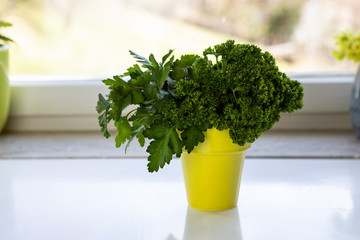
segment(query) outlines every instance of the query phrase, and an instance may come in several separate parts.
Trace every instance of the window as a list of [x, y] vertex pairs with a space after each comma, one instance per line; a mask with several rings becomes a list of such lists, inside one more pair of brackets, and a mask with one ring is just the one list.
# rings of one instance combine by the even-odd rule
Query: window
[[[6, 33], [17, 41], [11, 52], [11, 67], [13, 92], [11, 113], [8, 130], [88, 130], [97, 129], [95, 108], [98, 92], [106, 92], [106, 88], [98, 81], [105, 77], [124, 72], [134, 60], [128, 53], [129, 49], [147, 57], [150, 52], [160, 57], [170, 49], [175, 49], [177, 56], [188, 52], [200, 54], [203, 49], [231, 38], [240, 43], [254, 43], [269, 51], [274, 55], [281, 70], [302, 81], [305, 88], [305, 108], [298, 114], [293, 115], [279, 128], [349, 128], [348, 105], [349, 91], [356, 66], [348, 61], [339, 62], [333, 59], [330, 53], [334, 45], [332, 37], [337, 30], [360, 28], [357, 14], [360, 10], [360, 2], [356, 0], [297, 0], [293, 1], [279, 0], [226, 0], [222, 1], [210, 0], [84, 0], [0, 0], [0, 17], [15, 24]], [[323, 119], [329, 122], [324, 125]], [[300, 121], [293, 121], [294, 117]]]
[[112, 74], [123, 72], [133, 60], [128, 53], [129, 49], [146, 56], [152, 51], [157, 56], [161, 56], [170, 49], [175, 49], [177, 56], [189, 52], [200, 54], [203, 49], [231, 38], [241, 43], [255, 43], [270, 51], [277, 59], [280, 69], [287, 72], [354, 70], [354, 65], [349, 62], [337, 62], [330, 55], [333, 44], [332, 35], [339, 30], [360, 28], [357, 15], [360, 10], [360, 2], [356, 0], [296, 0], [292, 1], [282, 0], [226, 0], [222, 1], [210, 0], [133, 0], [75, 0], [1, 0], [0, 16], [15, 24], [9, 33], [18, 43], [13, 49], [11, 69], [12, 73], [27, 74]]

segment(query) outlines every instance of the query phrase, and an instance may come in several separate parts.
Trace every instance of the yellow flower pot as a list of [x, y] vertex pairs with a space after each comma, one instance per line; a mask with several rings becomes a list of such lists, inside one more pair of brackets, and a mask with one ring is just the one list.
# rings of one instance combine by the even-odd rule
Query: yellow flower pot
[[10, 88], [8, 78], [8, 59], [9, 49], [8, 45], [0, 45], [0, 132], [1, 132], [6, 122], [8, 114], [10, 102]]
[[184, 151], [181, 158], [185, 183], [187, 194], [188, 202], [190, 206], [196, 209], [211, 211], [227, 210], [235, 207], [237, 204], [242, 171], [244, 163], [245, 152], [250, 148], [250, 144], [245, 144], [243, 147], [233, 143], [229, 135], [229, 131], [219, 131], [213, 128], [205, 132], [205, 141], [197, 146], [190, 154]]

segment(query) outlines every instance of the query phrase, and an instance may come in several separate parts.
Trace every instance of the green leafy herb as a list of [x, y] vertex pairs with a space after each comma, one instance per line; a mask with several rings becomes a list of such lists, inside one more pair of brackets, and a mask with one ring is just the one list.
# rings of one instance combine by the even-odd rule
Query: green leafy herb
[[[99, 124], [105, 137], [110, 137], [110, 133], [108, 129], [108, 124], [112, 119], [117, 129], [117, 134], [115, 138], [116, 147], [119, 147], [127, 141], [131, 142], [135, 137], [143, 147], [145, 143], [145, 138], [152, 140], [147, 150], [150, 154], [148, 167], [150, 172], [158, 171], [159, 167], [164, 167], [165, 163], [169, 163], [174, 153], [178, 158], [181, 154], [183, 145], [182, 141], [179, 137], [175, 127], [171, 126], [169, 122], [163, 120], [162, 111], [173, 91], [174, 81], [169, 75], [172, 69], [174, 62], [171, 49], [166, 55], [162, 57], [162, 62], [157, 62], [155, 58], [152, 54], [147, 59], [131, 51], [130, 54], [134, 56], [141, 65], [136, 64], [132, 67], [128, 68], [127, 72], [120, 76], [115, 76], [111, 79], [102, 80], [111, 90], [107, 98], [100, 94], [96, 109], [99, 114]], [[131, 114], [123, 117], [123, 112], [129, 105], [138, 105], [137, 109]], [[130, 80], [126, 81], [123, 79], [130, 75]], [[147, 69], [142, 71], [141, 67]], [[181, 67], [186, 68], [186, 64]]]
[[[253, 142], [264, 132], [270, 129], [280, 118], [280, 112], [292, 112], [302, 108], [303, 88], [299, 82], [291, 80], [283, 73], [279, 71], [271, 54], [263, 51], [255, 45], [243, 44], [237, 44], [230, 40], [224, 43], [206, 49], [201, 57], [197, 55], [185, 55], [176, 60], [172, 55], [173, 49], [164, 55], [159, 63], [151, 53], [148, 59], [130, 51], [130, 54], [138, 61], [123, 74], [102, 81], [108, 86], [110, 93], [105, 97], [100, 94], [96, 109], [99, 114], [99, 124], [105, 137], [109, 137], [108, 123], [113, 120], [118, 132], [115, 140], [117, 148], [127, 142], [127, 146], [133, 139], [137, 139], [142, 147], [145, 143], [145, 139], [149, 139], [150, 143], [147, 148], [148, 156], [148, 170], [153, 173], [171, 162], [173, 155], [180, 157], [183, 149], [190, 153], [197, 145], [205, 140], [204, 132], [212, 127], [222, 130], [228, 129], [233, 142], [242, 145]], [[134, 110], [124, 116], [123, 111], [130, 106], [135, 106]], [[209, 55], [215, 55], [215, 63], [209, 59]]]

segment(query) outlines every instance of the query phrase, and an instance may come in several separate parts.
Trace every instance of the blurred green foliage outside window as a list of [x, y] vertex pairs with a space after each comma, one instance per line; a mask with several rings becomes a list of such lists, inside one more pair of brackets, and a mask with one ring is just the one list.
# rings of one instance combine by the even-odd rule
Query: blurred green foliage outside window
[[12, 22], [14, 26], [5, 32], [17, 42], [12, 46], [11, 65], [11, 72], [17, 74], [81, 74], [116, 74], [123, 71], [133, 61], [127, 50], [132, 50], [145, 57], [151, 52], [160, 57], [170, 49], [174, 49], [177, 56], [190, 52], [201, 54], [202, 50], [209, 46], [232, 39], [240, 43], [254, 43], [271, 52], [275, 57], [282, 71], [293, 72], [312, 72], [354, 70], [355, 66], [350, 62], [338, 62], [332, 58], [330, 50], [334, 48], [333, 33], [342, 30], [351, 29], [360, 30], [360, 20], [357, 16], [360, 11], [360, 1], [356, 0], [226, 0], [219, 1], [213, 0], [73, 0], [0, 0], [0, 19]]

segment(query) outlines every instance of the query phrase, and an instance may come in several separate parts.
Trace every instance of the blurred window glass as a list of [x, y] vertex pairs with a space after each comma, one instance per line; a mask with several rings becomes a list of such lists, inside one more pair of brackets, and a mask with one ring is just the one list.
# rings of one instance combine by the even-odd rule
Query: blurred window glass
[[12, 22], [14, 27], [6, 30], [6, 34], [15, 40], [16, 44], [12, 47], [11, 64], [11, 74], [55, 74], [59, 75], [118, 74], [124, 72], [134, 61], [127, 51], [131, 50], [146, 57], [152, 52], [159, 58], [170, 49], [175, 49], [176, 56], [187, 53], [200, 53], [207, 47], [232, 39], [239, 43], [254, 43], [273, 54], [281, 70], [287, 72], [311, 72], [355, 70], [355, 64], [345, 60], [341, 62], [334, 60], [331, 54], [334, 44], [332, 37], [336, 31], [349, 29], [360, 30], [360, 0], [224, 0], [220, 1], [212, 0], [68, 0], [0, 0], [0, 19]]

